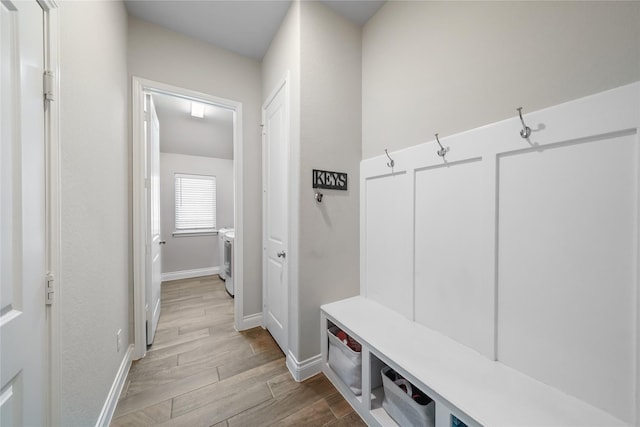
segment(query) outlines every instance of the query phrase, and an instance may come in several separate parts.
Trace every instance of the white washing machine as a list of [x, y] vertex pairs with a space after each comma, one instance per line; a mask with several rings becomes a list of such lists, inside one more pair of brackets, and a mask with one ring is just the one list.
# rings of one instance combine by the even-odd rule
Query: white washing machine
[[234, 262], [233, 257], [233, 248], [235, 233], [232, 229], [232, 231], [228, 231], [225, 235], [224, 244], [224, 267], [226, 280], [225, 281], [225, 286], [227, 291], [230, 296], [234, 297], [234, 287], [233, 266]]
[[226, 280], [225, 270], [224, 265], [225, 260], [224, 257], [224, 244], [226, 232], [233, 231], [233, 228], [219, 228], [218, 231], [218, 237], [219, 255], [218, 259], [219, 267], [219, 276], [223, 281]]

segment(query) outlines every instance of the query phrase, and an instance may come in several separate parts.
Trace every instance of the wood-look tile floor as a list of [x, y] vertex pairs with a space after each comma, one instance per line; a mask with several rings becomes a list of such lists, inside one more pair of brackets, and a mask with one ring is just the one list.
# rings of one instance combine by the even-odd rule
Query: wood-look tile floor
[[117, 406], [111, 426], [214, 426], [218, 427], [255, 426], [364, 426], [364, 423], [322, 373], [300, 383], [295, 382], [286, 368], [284, 355], [268, 332], [259, 328], [237, 333], [233, 327], [233, 301], [224, 291], [224, 283], [216, 275], [203, 278], [163, 282], [161, 314], [154, 342], [143, 359], [133, 362]]

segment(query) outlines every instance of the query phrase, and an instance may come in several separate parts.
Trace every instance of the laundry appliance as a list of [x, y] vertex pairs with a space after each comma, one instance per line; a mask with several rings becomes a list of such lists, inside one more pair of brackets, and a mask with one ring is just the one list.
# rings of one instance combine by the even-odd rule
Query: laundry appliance
[[219, 256], [218, 258], [219, 272], [219, 276], [224, 282], [226, 279], [224, 264], [225, 260], [224, 255], [224, 245], [226, 232], [233, 231], [233, 228], [219, 228], [218, 231], [218, 252]]
[[233, 252], [234, 254], [233, 248], [235, 236], [235, 231], [229, 231], [225, 234], [224, 245], [224, 273], [226, 278], [225, 283], [226, 290], [229, 295], [233, 297], [234, 295], [234, 278], [233, 269], [234, 259]]

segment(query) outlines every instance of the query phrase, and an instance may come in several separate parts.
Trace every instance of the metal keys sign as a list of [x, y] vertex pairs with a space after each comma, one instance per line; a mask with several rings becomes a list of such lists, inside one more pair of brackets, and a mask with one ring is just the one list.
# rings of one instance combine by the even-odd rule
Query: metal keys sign
[[331, 189], [340, 190], [347, 190], [347, 173], [327, 171], [313, 169], [312, 174], [312, 184], [313, 188]]

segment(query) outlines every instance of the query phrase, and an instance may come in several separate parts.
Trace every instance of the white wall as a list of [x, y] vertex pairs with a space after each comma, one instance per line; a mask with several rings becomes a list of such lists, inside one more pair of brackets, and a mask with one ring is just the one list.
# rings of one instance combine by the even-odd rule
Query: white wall
[[243, 130], [244, 146], [243, 175], [244, 237], [244, 300], [244, 316], [262, 311], [261, 222], [261, 149], [260, 127], [261, 87], [260, 62], [250, 59], [135, 18], [129, 17], [128, 60], [129, 76], [136, 76], [241, 102], [243, 106]]
[[217, 210], [217, 228], [233, 226], [233, 161], [229, 160], [169, 153], [160, 153], [161, 224], [161, 237], [166, 243], [162, 250], [162, 272], [164, 273], [215, 267], [219, 266], [218, 235], [190, 236], [182, 236], [176, 237], [172, 234], [175, 229], [175, 200], [174, 179], [175, 173], [181, 173], [216, 176]]
[[[289, 317], [289, 349], [298, 361], [302, 362], [320, 353], [319, 306], [324, 303], [356, 295], [359, 289], [359, 201], [358, 178], [361, 153], [361, 29], [319, 2], [311, 1], [300, 2], [294, 1], [280, 29], [263, 60], [263, 102], [288, 70], [291, 77], [290, 103], [291, 119], [291, 192], [290, 231], [292, 238], [287, 259], [289, 263], [290, 310]], [[349, 191], [326, 190], [322, 204], [317, 204], [311, 184], [311, 171], [315, 168], [349, 173]]]
[[363, 28], [362, 82], [363, 94], [363, 159], [383, 154], [385, 147], [394, 150], [433, 140], [436, 132], [442, 137], [515, 116], [516, 108], [522, 106], [525, 113], [640, 80], [640, 2], [434, 2], [388, 1]]
[[[60, 343], [61, 347], [61, 425], [70, 426], [95, 425], [126, 351], [129, 340], [129, 296], [130, 236], [128, 226], [129, 217], [127, 75], [126, 55], [127, 17], [123, 3], [107, 1], [85, 2], [64, 2], [60, 3], [60, 50], [61, 58], [60, 81], [61, 211]], [[122, 328], [122, 349], [116, 351], [116, 332]]]

